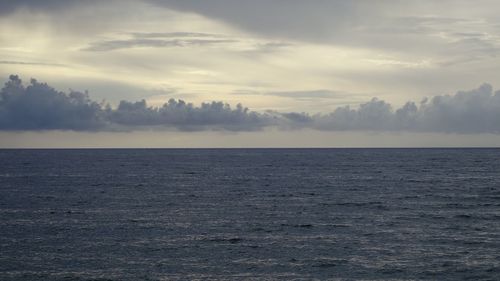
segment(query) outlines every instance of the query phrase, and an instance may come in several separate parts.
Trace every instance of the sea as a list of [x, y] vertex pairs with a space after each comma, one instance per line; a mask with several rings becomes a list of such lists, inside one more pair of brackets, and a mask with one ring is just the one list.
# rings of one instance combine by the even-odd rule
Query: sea
[[434, 149], [84, 149], [0, 150], [0, 280], [355, 280], [500, 280], [500, 149]]

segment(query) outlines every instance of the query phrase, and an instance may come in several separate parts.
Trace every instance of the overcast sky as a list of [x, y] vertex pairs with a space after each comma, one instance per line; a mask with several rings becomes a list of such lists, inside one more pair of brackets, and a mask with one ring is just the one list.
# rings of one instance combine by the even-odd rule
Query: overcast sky
[[[91, 101], [109, 103], [113, 112], [104, 114], [104, 107], [85, 115], [53, 114], [45, 125], [31, 122], [29, 115], [12, 113], [27, 110], [45, 117], [43, 102], [34, 100], [28, 94], [18, 102], [0, 105], [0, 146], [138, 146], [142, 147], [223, 146], [499, 146], [500, 95], [497, 91], [500, 68], [499, 50], [500, 46], [500, 2], [491, 0], [413, 1], [251, 0], [184, 0], [100, 1], [46, 0], [16, 1], [0, 0], [0, 82], [7, 82], [11, 74], [18, 75], [27, 87], [32, 77], [64, 92], [88, 90]], [[162, 106], [171, 99], [193, 103], [196, 112], [188, 118], [178, 119], [179, 111], [158, 112], [148, 107]], [[165, 123], [178, 131], [151, 128]], [[143, 101], [148, 118], [136, 112]], [[238, 102], [250, 109], [237, 109]], [[128, 135], [128, 142], [121, 142], [124, 133]], [[203, 110], [201, 102], [211, 106]]]

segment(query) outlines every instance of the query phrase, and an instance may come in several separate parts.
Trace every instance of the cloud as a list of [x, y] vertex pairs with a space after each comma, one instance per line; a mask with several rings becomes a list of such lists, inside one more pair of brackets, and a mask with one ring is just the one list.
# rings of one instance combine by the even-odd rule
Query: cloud
[[327, 115], [315, 115], [314, 120], [314, 127], [323, 130], [358, 130], [381, 131], [403, 131], [426, 132], [455, 133], [500, 133], [500, 90], [493, 94], [492, 85], [484, 84], [477, 89], [459, 92], [454, 95], [435, 96], [430, 99], [424, 99], [418, 107], [414, 102], [408, 102], [401, 108], [393, 110], [391, 105], [375, 98], [367, 103], [361, 104], [358, 109], [352, 109], [348, 106], [339, 108]]
[[376, 131], [381, 130], [388, 130], [395, 129], [393, 122], [394, 122], [394, 115], [390, 104], [376, 98], [374, 98], [369, 102], [360, 105], [359, 109], [352, 109], [348, 106], [338, 108], [333, 112], [327, 115], [319, 115], [315, 116], [315, 126], [320, 129], [327, 130], [372, 130]]
[[412, 119], [416, 124], [417, 129], [422, 130], [437, 132], [482, 133], [500, 133], [500, 90], [493, 93], [492, 86], [488, 84], [484, 84], [477, 89], [466, 91], [460, 91], [455, 95], [436, 96], [429, 100], [424, 100]]
[[[255, 0], [251, 1], [239, 0], [214, 0], [210, 1], [180, 0], [105, 1], [48, 0], [42, 1], [29, 0], [9, 1], [0, 1], [0, 14], [6, 14], [23, 8], [33, 11], [41, 11], [56, 19], [59, 27], [67, 25], [76, 29], [79, 25], [91, 26], [97, 34], [103, 27], [105, 22], [116, 18], [117, 23], [122, 23], [125, 10], [135, 17], [142, 12], [160, 11], [159, 7], [190, 14], [197, 14], [262, 37], [278, 40], [293, 40], [345, 46], [382, 49], [399, 53], [410, 53], [426, 56], [442, 55], [441, 50], [446, 49], [446, 54], [460, 57], [473, 55], [474, 59], [481, 59], [493, 52], [497, 53], [500, 45], [496, 32], [499, 21], [494, 11], [499, 7], [498, 1], [484, 0], [476, 4], [466, 0], [420, 1], [387, 1], [318, 0], [314, 1], [288, 0]], [[95, 12], [83, 14], [84, 25], [79, 17], [75, 23], [74, 14], [67, 18], [62, 16], [64, 11], [72, 9], [76, 12], [89, 9]], [[456, 39], [466, 36], [484, 34], [471, 40], [460, 41]], [[115, 15], [110, 10], [118, 11]], [[159, 43], [151, 42], [154, 46]]]
[[150, 0], [149, 2], [175, 10], [198, 13], [207, 17], [216, 19], [255, 33], [288, 38], [309, 39], [315, 40], [326, 37], [330, 38], [331, 32], [336, 33], [345, 22], [353, 24], [358, 20], [359, 6], [355, 1], [326, 1], [322, 0], [311, 3], [299, 0], [277, 1], [258, 0], [250, 1], [226, 0], [204, 1], [180, 0]]
[[23, 85], [21, 79], [15, 75], [11, 75], [0, 92], [0, 130], [12, 131], [17, 130], [60, 130], [93, 131], [126, 130], [155, 127], [174, 128], [190, 131], [192, 130], [221, 129], [233, 131], [254, 131], [269, 125], [271, 121], [267, 115], [252, 112], [240, 105], [233, 109], [227, 104], [220, 102], [203, 103], [198, 107], [180, 100], [171, 99], [161, 107], [149, 107], [144, 100], [137, 102], [121, 101], [117, 109], [112, 109], [109, 105], [95, 102], [91, 100], [86, 93], [72, 91], [68, 94], [57, 91], [46, 84], [32, 79], [27, 87]]
[[140, 47], [179, 47], [204, 46], [239, 42], [235, 39], [232, 39], [226, 36], [220, 34], [216, 34], [193, 32], [132, 32], [130, 38], [115, 40], [104, 40], [91, 43], [87, 48], [83, 49], [87, 51], [109, 51], [121, 49]]
[[91, 101], [86, 93], [72, 91], [68, 94], [57, 91], [44, 83], [40, 83], [32, 78], [29, 85], [25, 88], [18, 76], [11, 75], [0, 93], [0, 129], [5, 130], [48, 130], [52, 129], [73, 130], [96, 130], [104, 126], [105, 121], [101, 107], [98, 103]]
[[239, 104], [234, 108], [224, 102], [215, 102], [203, 103], [199, 106], [179, 100], [171, 99], [160, 107], [151, 107], [143, 100], [137, 102], [121, 101], [116, 109], [112, 109], [109, 105], [92, 101], [86, 93], [72, 91], [68, 93], [59, 92], [47, 85], [32, 79], [26, 88], [18, 76], [11, 75], [0, 93], [0, 130], [8, 131], [17, 130], [63, 130], [86, 131], [105, 131], [173, 128], [185, 131], [216, 130], [245, 131], [254, 131], [269, 127], [276, 127], [285, 130], [304, 128], [326, 131], [395, 131], [472, 134], [481, 133], [500, 134], [500, 91], [494, 92], [491, 85], [483, 84], [479, 88], [468, 91], [460, 91], [453, 95], [442, 95], [423, 100], [418, 104], [414, 102], [408, 102], [402, 107], [394, 109], [392, 105], [382, 100], [375, 98], [354, 108], [348, 106], [340, 107], [329, 113], [314, 114], [291, 112], [284, 113], [275, 111], [257, 112], [251, 111]]
[[90, 51], [110, 51], [120, 49], [140, 47], [177, 47], [200, 46], [204, 46], [225, 43], [232, 43], [236, 41], [227, 39], [215, 40], [196, 39], [180, 40], [172, 40], [150, 39], [129, 39], [125, 40], [116, 40], [102, 41], [93, 43], [88, 47], [83, 50]]
[[257, 53], [267, 53], [288, 47], [293, 46], [293, 44], [282, 42], [268, 42], [262, 40], [258, 41], [246, 38], [245, 39], [223, 34], [218, 34], [194, 32], [135, 32], [127, 34], [130, 38], [107, 40], [103, 40], [92, 42], [88, 46], [82, 50], [87, 51], [92, 51], [99, 52], [141, 47], [157, 48], [166, 47], [204, 47], [208, 46], [227, 47], [232, 47], [243, 51]]
[[171, 99], [161, 107], [148, 107], [145, 101], [133, 102], [122, 101], [116, 110], [109, 111], [109, 119], [112, 123], [127, 127], [142, 126], [161, 126], [174, 127], [182, 130], [193, 131], [209, 128], [214, 129], [223, 129], [233, 131], [251, 131], [260, 129], [265, 126], [269, 125], [269, 121], [266, 116], [255, 112], [251, 112], [239, 104], [233, 109], [227, 104], [220, 102], [203, 103], [198, 107], [180, 100]]
[[[207, 1], [185, 0], [149, 0], [152, 4], [183, 12], [195, 13], [227, 24], [248, 32], [268, 38], [335, 45], [339, 46], [375, 49], [398, 54], [403, 53], [421, 57], [446, 57], [455, 61], [469, 59], [468, 61], [485, 59], [499, 52], [500, 40], [495, 34], [499, 23], [498, 18], [493, 12], [499, 6], [498, 2], [487, 0], [480, 1], [480, 6], [464, 0], [423, 1], [386, 1], [318, 0], [317, 1], [281, 0], [272, 1], [262, 0], [247, 1], [243, 0], [219, 0]], [[470, 37], [479, 34], [483, 36]]]

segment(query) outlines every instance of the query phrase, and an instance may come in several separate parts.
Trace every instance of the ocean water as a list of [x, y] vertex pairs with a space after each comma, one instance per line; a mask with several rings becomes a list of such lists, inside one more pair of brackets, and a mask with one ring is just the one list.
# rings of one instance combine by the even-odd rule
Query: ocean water
[[500, 280], [500, 149], [213, 149], [163, 150], [93, 150], [0, 150], [0, 280], [401, 280]]

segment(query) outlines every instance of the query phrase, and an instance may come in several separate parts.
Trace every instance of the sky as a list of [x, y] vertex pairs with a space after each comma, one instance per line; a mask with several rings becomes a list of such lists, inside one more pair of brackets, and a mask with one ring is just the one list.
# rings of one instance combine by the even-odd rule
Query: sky
[[491, 0], [416, 1], [252, 0], [163, 0], [78, 1], [70, 0], [0, 0], [0, 84], [5, 84], [0, 95], [0, 147], [261, 147], [500, 146], [500, 94], [498, 87], [500, 36], [500, 2]]

